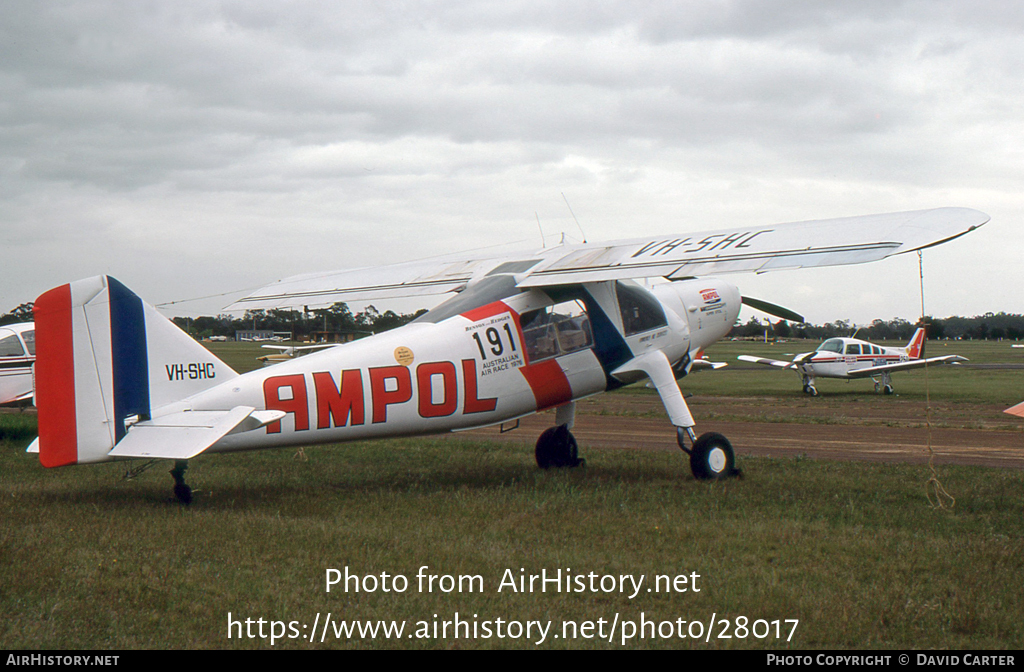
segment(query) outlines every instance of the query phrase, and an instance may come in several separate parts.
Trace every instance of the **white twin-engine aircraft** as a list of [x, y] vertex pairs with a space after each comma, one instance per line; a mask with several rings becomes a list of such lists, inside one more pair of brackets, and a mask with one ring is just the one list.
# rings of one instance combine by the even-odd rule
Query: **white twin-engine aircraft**
[[35, 357], [34, 324], [30, 323], [17, 323], [0, 326], [0, 406], [9, 405], [27, 405], [31, 403], [33, 394], [32, 383], [32, 368]]
[[[692, 369], [695, 354], [724, 336], [736, 322], [742, 299], [736, 287], [721, 279], [696, 277], [712, 272], [763, 271], [867, 262], [945, 242], [982, 226], [989, 216], [970, 209], [947, 208], [919, 211], [548, 248], [519, 255], [465, 256], [290, 278], [266, 287], [228, 307], [299, 308], [345, 301], [455, 292], [448, 300], [401, 328], [239, 375], [112, 277], [100, 276], [56, 287], [35, 302], [38, 358], [35, 377], [40, 437], [30, 447], [47, 467], [138, 458], [174, 460], [175, 493], [186, 503], [192, 495], [184, 482], [185, 461], [199, 454], [449, 432], [498, 424], [547, 409], [556, 408], [554, 424], [539, 437], [535, 456], [540, 467], [574, 466], [580, 462], [572, 433], [576, 400], [648, 378], [656, 388], [697, 479], [719, 479], [735, 473], [733, 447], [716, 432], [700, 435], [676, 381]], [[670, 280], [647, 290], [630, 279], [657, 276]]]
[[825, 341], [813, 352], [799, 354], [791, 361], [783, 361], [746, 355], [738, 355], [740, 360], [796, 371], [802, 376], [804, 392], [813, 396], [819, 396], [814, 380], [819, 377], [828, 378], [853, 379], [874, 378], [876, 392], [881, 391], [886, 395], [894, 393], [890, 373], [932, 365], [953, 364], [968, 360], [956, 354], [923, 359], [926, 336], [925, 328], [919, 327], [905, 347], [894, 347], [880, 346], [853, 338], [832, 338]]

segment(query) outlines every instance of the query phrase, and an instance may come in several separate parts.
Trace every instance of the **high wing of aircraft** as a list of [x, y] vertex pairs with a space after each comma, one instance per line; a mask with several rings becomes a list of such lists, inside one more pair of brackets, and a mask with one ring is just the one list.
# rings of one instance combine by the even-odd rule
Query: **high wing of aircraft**
[[880, 390], [885, 394], [893, 394], [891, 378], [893, 372], [932, 365], [951, 364], [967, 361], [964, 357], [957, 355], [923, 358], [926, 335], [925, 328], [919, 327], [905, 347], [894, 347], [880, 346], [854, 338], [834, 338], [826, 340], [813, 352], [798, 354], [791, 362], [745, 355], [738, 356], [739, 360], [772, 366], [796, 371], [801, 375], [804, 392], [813, 396], [819, 396], [814, 381], [817, 377], [850, 379], [874, 378], [876, 392]]
[[[103, 275], [56, 287], [35, 302], [39, 357], [35, 371], [40, 435], [30, 448], [47, 467], [138, 458], [174, 460], [175, 491], [183, 502], [192, 497], [183, 477], [188, 460], [200, 454], [448, 432], [495, 425], [547, 409], [555, 409], [555, 422], [537, 441], [535, 456], [541, 468], [580, 464], [573, 434], [575, 400], [646, 379], [658, 392], [697, 479], [719, 479], [735, 474], [735, 452], [725, 436], [710, 432], [700, 436], [676, 380], [691, 371], [696, 354], [725, 335], [735, 323], [742, 301], [738, 288], [721, 278], [695, 277], [698, 273], [752, 271], [866, 262], [939, 244], [982, 226], [989, 216], [970, 209], [942, 209], [559, 247], [504, 257], [474, 255], [286, 279], [236, 302], [240, 308], [327, 305], [337, 301], [454, 292], [450, 298], [404, 327], [239, 375], [115, 279]], [[659, 276], [672, 280], [646, 289], [630, 279]]]
[[32, 368], [35, 361], [35, 327], [33, 322], [11, 324], [0, 326], [0, 406], [30, 404], [33, 399]]

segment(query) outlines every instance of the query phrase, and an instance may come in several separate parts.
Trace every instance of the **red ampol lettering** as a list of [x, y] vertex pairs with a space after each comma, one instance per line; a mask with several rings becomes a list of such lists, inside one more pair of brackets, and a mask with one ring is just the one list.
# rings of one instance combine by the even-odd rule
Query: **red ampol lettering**
[[[279, 410], [294, 415], [295, 431], [309, 430], [307, 392], [305, 380], [303, 374], [294, 374], [267, 378], [264, 382], [263, 387], [265, 399], [265, 405], [268, 410]], [[277, 421], [267, 425], [267, 434], [281, 433], [281, 422]], [[290, 388], [291, 397], [287, 399], [282, 399], [280, 394], [281, 388]]]
[[[389, 366], [369, 369], [369, 374], [373, 409], [372, 414], [372, 423], [378, 423], [387, 422], [387, 405], [404, 403], [410, 400], [412, 396], [411, 376], [408, 368], [404, 366]], [[396, 380], [396, 388], [389, 392], [386, 387], [386, 380]]]
[[317, 403], [317, 428], [343, 427], [347, 425], [362, 425], [365, 421], [364, 396], [361, 370], [342, 370], [340, 389], [336, 384], [331, 374], [327, 372], [312, 373]]
[[476, 359], [463, 359], [462, 366], [464, 379], [465, 391], [464, 414], [494, 411], [496, 407], [497, 399], [493, 398], [479, 399], [478, 394], [476, 363]]
[[[451, 362], [433, 362], [420, 364], [417, 368], [417, 392], [419, 400], [419, 415], [425, 418], [449, 416], [457, 410], [457, 375], [455, 365]], [[433, 382], [434, 376], [441, 376], [442, 381], [443, 399], [438, 403], [433, 403]]]

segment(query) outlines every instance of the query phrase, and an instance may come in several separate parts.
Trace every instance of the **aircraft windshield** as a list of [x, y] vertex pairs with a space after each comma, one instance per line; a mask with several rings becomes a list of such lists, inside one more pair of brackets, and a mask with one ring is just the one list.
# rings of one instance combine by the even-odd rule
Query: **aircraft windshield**
[[817, 351], [822, 352], [828, 352], [843, 353], [843, 342], [839, 339], [829, 339], [823, 343], [818, 347]]
[[25, 352], [20, 341], [16, 335], [12, 334], [11, 335], [0, 338], [0, 357], [19, 357], [24, 356]]

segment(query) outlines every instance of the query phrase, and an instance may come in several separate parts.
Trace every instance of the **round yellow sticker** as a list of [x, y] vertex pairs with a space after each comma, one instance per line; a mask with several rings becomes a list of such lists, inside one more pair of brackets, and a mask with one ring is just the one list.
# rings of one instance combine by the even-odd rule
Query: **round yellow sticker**
[[394, 356], [399, 365], [408, 366], [413, 362], [414, 358], [413, 352], [407, 347], [402, 346], [395, 349]]

